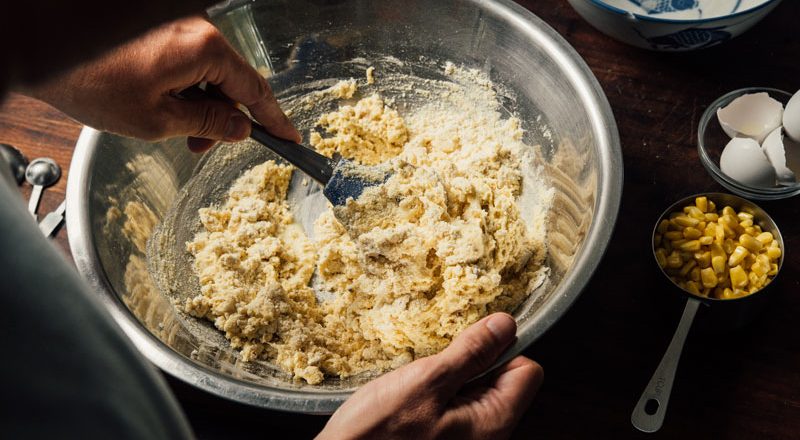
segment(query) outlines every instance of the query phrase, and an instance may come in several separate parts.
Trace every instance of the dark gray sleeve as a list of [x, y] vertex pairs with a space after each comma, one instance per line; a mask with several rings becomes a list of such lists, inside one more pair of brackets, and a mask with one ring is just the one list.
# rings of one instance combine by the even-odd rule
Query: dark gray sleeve
[[[193, 437], [190, 428], [176, 401], [157, 372], [137, 351], [60, 253], [42, 235], [25, 209], [18, 191], [0, 177], [0, 311], [0, 346], [4, 352], [0, 364], [0, 438], [17, 438], [181, 439]], [[7, 165], [0, 157], [0, 173], [6, 173]]]

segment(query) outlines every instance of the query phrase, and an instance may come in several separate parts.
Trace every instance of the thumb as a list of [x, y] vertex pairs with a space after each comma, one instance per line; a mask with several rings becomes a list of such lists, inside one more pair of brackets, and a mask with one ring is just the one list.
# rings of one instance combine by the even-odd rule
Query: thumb
[[503, 313], [495, 313], [477, 322], [465, 330], [443, 351], [435, 356], [447, 367], [443, 370], [448, 372], [448, 382], [451, 392], [455, 393], [464, 383], [489, 369], [505, 350], [515, 340], [516, 322], [510, 315]]
[[185, 100], [176, 98], [172, 98], [170, 111], [172, 115], [171, 132], [175, 134], [207, 139], [229, 141], [239, 141], [249, 136], [251, 129], [251, 121], [249, 117], [229, 103], [212, 99], [192, 100]]

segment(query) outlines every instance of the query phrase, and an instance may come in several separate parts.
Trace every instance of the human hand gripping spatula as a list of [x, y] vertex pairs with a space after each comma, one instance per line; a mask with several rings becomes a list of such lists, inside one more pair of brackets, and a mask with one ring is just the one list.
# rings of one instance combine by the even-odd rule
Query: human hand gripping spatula
[[[265, 146], [296, 167], [323, 186], [323, 195], [335, 206], [341, 206], [345, 204], [348, 198], [357, 199], [366, 188], [382, 184], [392, 175], [386, 167], [361, 165], [345, 159], [333, 160], [299, 144], [272, 135], [259, 123], [251, 120], [252, 128], [250, 137]], [[216, 91], [212, 90], [206, 91], [196, 85], [181, 92], [181, 97], [188, 99], [226, 99]]]

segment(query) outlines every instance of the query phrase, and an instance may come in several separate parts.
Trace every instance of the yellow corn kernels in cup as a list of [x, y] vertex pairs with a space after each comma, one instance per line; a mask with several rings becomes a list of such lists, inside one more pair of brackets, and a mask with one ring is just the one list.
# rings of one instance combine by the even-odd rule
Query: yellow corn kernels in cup
[[661, 268], [680, 286], [692, 294], [722, 299], [730, 299], [752, 294], [767, 285], [776, 274], [782, 252], [778, 243], [770, 232], [762, 230], [749, 212], [743, 211], [738, 212], [728, 205], [717, 211], [716, 206], [705, 197], [696, 197], [694, 205], [685, 206], [680, 212], [672, 213], [657, 225], [654, 245], [656, 260]]

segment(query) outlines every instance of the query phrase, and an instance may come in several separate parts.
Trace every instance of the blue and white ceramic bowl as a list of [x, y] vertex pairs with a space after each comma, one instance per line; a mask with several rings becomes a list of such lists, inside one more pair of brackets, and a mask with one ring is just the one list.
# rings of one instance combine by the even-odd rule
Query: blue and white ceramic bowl
[[616, 39], [641, 48], [663, 51], [685, 51], [706, 48], [722, 43], [744, 32], [764, 17], [779, 4], [781, 0], [568, 0], [575, 10], [586, 20], [602, 32]]

